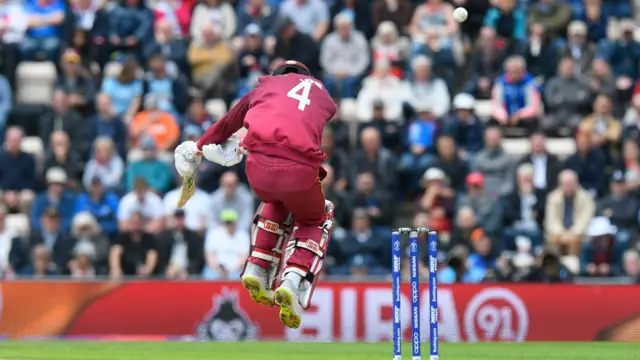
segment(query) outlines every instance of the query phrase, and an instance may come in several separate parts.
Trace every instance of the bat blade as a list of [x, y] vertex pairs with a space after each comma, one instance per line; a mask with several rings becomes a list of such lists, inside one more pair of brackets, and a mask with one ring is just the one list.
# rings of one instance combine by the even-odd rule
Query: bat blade
[[187, 176], [189, 177], [184, 177], [177, 206], [178, 208], [182, 208], [187, 202], [195, 192], [195, 184], [193, 176]]

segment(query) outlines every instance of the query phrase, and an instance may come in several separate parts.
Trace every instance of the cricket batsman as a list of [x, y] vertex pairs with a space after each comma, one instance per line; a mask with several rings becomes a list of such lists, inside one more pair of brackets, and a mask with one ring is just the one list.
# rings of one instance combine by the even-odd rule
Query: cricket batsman
[[[251, 231], [252, 250], [241, 277], [242, 284], [256, 303], [269, 306], [274, 304], [280, 307], [280, 319], [288, 328], [299, 328], [303, 310], [309, 307], [331, 236], [333, 205], [325, 200], [320, 181], [327, 175], [321, 165], [327, 156], [320, 149], [321, 136], [325, 126], [335, 114], [337, 107], [322, 83], [311, 76], [307, 67], [298, 61], [286, 61], [269, 75], [261, 77], [255, 89], [246, 94], [226, 115], [209, 128], [199, 140], [183, 142], [175, 149], [175, 164], [178, 172], [184, 177], [191, 176], [203, 157], [226, 167], [238, 164], [246, 153], [246, 175], [253, 190], [262, 201], [255, 215]], [[247, 131], [242, 141], [234, 134], [244, 126]]]

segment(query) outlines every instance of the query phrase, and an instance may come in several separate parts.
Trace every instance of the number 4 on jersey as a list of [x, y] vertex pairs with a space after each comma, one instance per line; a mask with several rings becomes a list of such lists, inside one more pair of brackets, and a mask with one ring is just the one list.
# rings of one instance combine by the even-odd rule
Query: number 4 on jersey
[[310, 79], [304, 79], [287, 93], [287, 97], [291, 98], [295, 100], [299, 101], [298, 108], [300, 111], [304, 111], [306, 106], [310, 105], [311, 102], [309, 98], [309, 95], [312, 85], [316, 85], [320, 89], [322, 89], [322, 84], [314, 80]]

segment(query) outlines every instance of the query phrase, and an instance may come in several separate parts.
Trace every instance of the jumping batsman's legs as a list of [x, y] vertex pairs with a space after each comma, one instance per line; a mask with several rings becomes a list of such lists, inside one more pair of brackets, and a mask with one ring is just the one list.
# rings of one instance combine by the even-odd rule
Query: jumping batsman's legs
[[293, 225], [292, 216], [281, 203], [267, 203], [263, 202], [256, 212], [251, 229], [251, 253], [241, 277], [243, 287], [250, 293], [252, 299], [259, 304], [269, 306], [273, 305], [273, 291], [279, 279], [282, 255], [292, 230]]

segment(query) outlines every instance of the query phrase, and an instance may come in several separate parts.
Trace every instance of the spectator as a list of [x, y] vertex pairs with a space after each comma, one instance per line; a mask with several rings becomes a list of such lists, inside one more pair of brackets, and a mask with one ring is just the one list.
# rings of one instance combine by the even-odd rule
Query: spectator
[[432, 75], [432, 60], [424, 56], [418, 56], [413, 59], [411, 64], [413, 76], [409, 84], [410, 94], [410, 102], [414, 109], [420, 106], [423, 102], [430, 106], [435, 117], [440, 118], [449, 113], [451, 98], [446, 83], [441, 79]]
[[[241, 38], [242, 46], [237, 57], [237, 64], [239, 71], [239, 78], [240, 86], [239, 91], [236, 97], [239, 98], [257, 86], [259, 77], [264, 75], [269, 74], [269, 59], [263, 44], [262, 33], [259, 26], [255, 24], [249, 24], [244, 31], [244, 37]], [[270, 41], [275, 41], [275, 38]]]
[[454, 190], [454, 193], [460, 193], [464, 192], [464, 183], [469, 171], [468, 162], [461, 158], [452, 137], [447, 135], [443, 135], [437, 138], [436, 148], [438, 156], [433, 166], [436, 168], [441, 169], [449, 180], [451, 188]]
[[539, 257], [538, 266], [533, 269], [527, 279], [529, 281], [533, 282], [556, 283], [569, 283], [573, 281], [574, 275], [561, 261], [561, 256], [558, 250], [552, 246], [548, 246]]
[[226, 96], [226, 89], [229, 84], [228, 76], [233, 62], [233, 54], [231, 49], [221, 38], [219, 32], [213, 25], [206, 24], [201, 27], [202, 35], [192, 42], [188, 52], [188, 59], [192, 69], [192, 81], [199, 89], [206, 93], [208, 97], [214, 97], [218, 98]]
[[[610, 14], [607, 8], [609, 4], [603, 5], [603, 0], [584, 0], [584, 11], [580, 18], [584, 21], [588, 28], [588, 39], [590, 42], [597, 43], [607, 38], [608, 34], [607, 28]], [[625, 17], [630, 12], [628, 12], [621, 17]], [[622, 1], [620, 3], [624, 3], [627, 1]]]
[[383, 147], [392, 151], [395, 153], [400, 153], [403, 143], [401, 136], [403, 135], [401, 125], [397, 122], [388, 120], [385, 116], [384, 109], [384, 105], [380, 100], [374, 103], [373, 117], [371, 121], [360, 124], [358, 133], [361, 134], [363, 130], [369, 127], [375, 128], [381, 134]]
[[319, 43], [329, 30], [330, 21], [330, 17], [328, 5], [324, 2], [320, 0], [284, 0], [281, 4], [279, 11], [280, 17], [285, 17], [289, 18], [294, 22], [297, 29], [301, 32], [312, 37], [315, 42]]
[[384, 113], [386, 118], [392, 121], [401, 122], [402, 118], [403, 104], [408, 98], [407, 93], [401, 81], [390, 73], [391, 68], [388, 60], [379, 60], [374, 63], [373, 73], [363, 80], [362, 88], [357, 95], [357, 106], [359, 119], [364, 122], [373, 120], [373, 115], [374, 105], [378, 102], [383, 103]]
[[619, 170], [623, 172], [627, 188], [635, 197], [640, 187], [640, 151], [638, 143], [630, 139], [624, 142], [622, 156], [616, 167]]
[[202, 233], [191, 230], [186, 226], [186, 212], [182, 209], [176, 209], [171, 216], [173, 217], [172, 226], [160, 236], [160, 263], [166, 264], [165, 277], [169, 279], [179, 279], [184, 280], [190, 275], [197, 275], [202, 272], [204, 264], [204, 238]]
[[367, 39], [372, 37], [374, 28], [371, 27], [371, 5], [369, 1], [365, 0], [340, 0], [330, 5], [330, 17], [335, 19], [338, 14], [347, 14], [352, 20], [354, 27], [366, 37]]
[[21, 241], [16, 232], [6, 226], [6, 217], [8, 210], [4, 205], [0, 205], [0, 273], [5, 274], [9, 273], [10, 274], [14, 272], [11, 255], [13, 244]]
[[597, 204], [597, 213], [601, 216], [607, 218], [616, 229], [615, 238], [617, 244], [627, 247], [633, 237], [637, 232], [636, 221], [640, 204], [638, 199], [630, 194], [627, 188], [624, 174], [621, 170], [617, 170], [612, 174], [609, 186], [610, 194], [600, 199]]
[[382, 188], [390, 190], [393, 189], [397, 179], [395, 159], [392, 153], [388, 150], [381, 147], [381, 139], [380, 134], [375, 128], [367, 128], [362, 131], [360, 136], [362, 148], [356, 151], [353, 156], [350, 163], [352, 172], [350, 178], [353, 182], [358, 174], [367, 172], [373, 174], [378, 185]]
[[591, 220], [587, 233], [588, 238], [583, 246], [581, 257], [582, 272], [590, 276], [597, 276], [608, 277], [621, 275], [622, 256], [627, 243], [617, 243], [615, 239], [616, 229], [606, 217], [596, 217]]
[[0, 189], [3, 193], [2, 196], [4, 204], [8, 207], [10, 211], [14, 211], [21, 207], [25, 207], [30, 204], [33, 199], [34, 195], [33, 191], [36, 187], [36, 167], [34, 157], [30, 154], [26, 153], [21, 150], [21, 145], [24, 133], [20, 127], [9, 127], [5, 135], [4, 148], [0, 153]]
[[421, 4], [416, 7], [409, 29], [412, 40], [412, 57], [422, 54], [426, 51], [425, 44], [426, 44], [429, 31], [433, 29], [442, 36], [440, 45], [444, 48], [451, 48], [455, 39], [458, 34], [459, 27], [457, 22], [453, 18], [453, 6], [450, 4], [441, 0], [428, 0], [423, 4]]
[[170, 113], [175, 119], [186, 109], [188, 100], [187, 87], [182, 81], [181, 77], [177, 75], [171, 76], [168, 70], [167, 61], [163, 54], [159, 53], [151, 56], [148, 61], [148, 70], [143, 83], [143, 92], [145, 95], [152, 94], [158, 97], [158, 107], [162, 110]]
[[470, 248], [472, 243], [472, 234], [479, 228], [477, 217], [473, 209], [468, 206], [464, 206], [460, 207], [457, 207], [457, 212], [454, 219], [455, 219], [454, 228], [450, 239], [439, 237], [439, 240], [442, 246], [438, 248], [445, 251], [444, 252], [449, 253], [456, 246], [461, 245], [466, 248]]
[[413, 4], [409, 1], [405, 0], [375, 0], [372, 5], [372, 28], [378, 29], [383, 22], [390, 21], [401, 34], [408, 34], [414, 10]]
[[45, 154], [44, 168], [45, 174], [50, 168], [57, 167], [62, 168], [68, 176], [68, 180], [67, 184], [70, 188], [74, 188], [79, 182], [81, 175], [83, 164], [83, 162], [78, 154], [70, 149], [69, 139], [66, 133], [62, 131], [54, 131], [51, 135], [51, 139], [50, 144], [51, 148]]
[[483, 179], [486, 180], [486, 192], [492, 196], [500, 196], [508, 194], [513, 189], [513, 173], [514, 163], [511, 155], [507, 154], [502, 147], [502, 132], [500, 128], [494, 126], [486, 129], [484, 135], [484, 141], [485, 147], [481, 151], [477, 153], [472, 166], [473, 171], [479, 172], [483, 175]]
[[214, 221], [211, 225], [217, 225], [216, 221], [221, 217], [222, 212], [226, 209], [234, 209], [238, 218], [236, 222], [239, 229], [249, 229], [253, 219], [254, 209], [254, 200], [252, 195], [244, 184], [240, 184], [237, 174], [231, 171], [226, 171], [221, 177], [220, 182], [220, 186], [212, 195], [211, 219]]
[[429, 218], [429, 228], [440, 233], [451, 233], [453, 228], [451, 220], [454, 216], [455, 198], [455, 190], [451, 188], [449, 179], [441, 169], [436, 167], [432, 167], [426, 171], [423, 177], [426, 189], [419, 202], [419, 208], [427, 214]]
[[207, 113], [202, 97], [193, 97], [190, 102], [187, 113], [184, 120], [183, 126], [186, 128], [190, 126], [195, 126], [199, 128], [203, 134], [210, 126], [212, 126], [215, 120], [211, 115]]
[[637, 250], [630, 249], [625, 252], [623, 256], [623, 267], [624, 275], [631, 279], [633, 281], [637, 283], [640, 278], [640, 255]]
[[4, 137], [5, 128], [7, 123], [7, 118], [13, 106], [13, 98], [12, 89], [10, 86], [10, 84], [4, 76], [0, 74], [0, 137]]
[[[462, 246], [457, 246], [448, 254], [448, 258], [446, 262], [446, 266], [439, 271], [438, 276], [438, 281], [443, 284], [466, 283], [478, 283], [482, 281], [485, 275], [484, 269], [470, 267], [471, 263], [469, 260], [469, 249]], [[484, 234], [481, 229], [474, 231], [474, 239], [479, 239]]]
[[339, 190], [343, 190], [346, 189], [349, 182], [349, 160], [346, 151], [335, 146], [333, 132], [330, 127], [325, 127], [322, 136], [320, 149], [326, 154], [326, 161], [334, 169], [334, 180], [333, 187]]
[[166, 70], [169, 77], [174, 78], [184, 74], [189, 74], [190, 70], [187, 60], [188, 43], [177, 34], [176, 35], [175, 29], [169, 21], [162, 19], [155, 24], [154, 39], [148, 43], [144, 44], [144, 59], [149, 60], [153, 55], [161, 54], [166, 60]]
[[116, 194], [105, 190], [100, 177], [92, 177], [90, 185], [86, 187], [86, 192], [79, 194], [76, 200], [74, 213], [90, 213], [98, 223], [101, 231], [103, 233], [111, 239], [115, 239], [115, 236], [118, 230], [118, 222], [117, 218], [119, 202], [120, 200]]
[[60, 275], [51, 259], [51, 252], [45, 245], [38, 245], [31, 250], [31, 260], [29, 265], [20, 272], [20, 276], [27, 276], [35, 278], [42, 278], [48, 276]]
[[595, 204], [588, 192], [578, 184], [578, 176], [575, 171], [567, 169], [561, 172], [559, 176], [559, 187], [548, 195], [546, 206], [544, 228], [547, 240], [551, 245], [559, 247], [563, 254], [578, 256], [580, 252], [583, 238], [586, 234], [589, 223], [593, 217], [595, 212]]
[[57, 62], [61, 35], [59, 27], [63, 22], [65, 18], [65, 5], [63, 1], [59, 0], [46, 1], [36, 0], [27, 0], [24, 5], [25, 12], [29, 19], [27, 22], [27, 36], [20, 43], [20, 47], [22, 60], [30, 61], [41, 60], [45, 60], [53, 62]]
[[106, 63], [108, 56], [115, 52], [124, 52], [135, 56], [141, 58], [143, 45], [150, 43], [153, 39], [153, 24], [154, 16], [152, 11], [140, 0], [126, 0], [115, 6], [109, 13], [109, 31], [108, 44], [99, 48], [100, 52], [98, 63], [102, 65]]
[[563, 167], [562, 162], [554, 154], [550, 154], [546, 149], [546, 136], [541, 132], [535, 132], [530, 136], [531, 152], [518, 161], [518, 166], [527, 163], [533, 164], [533, 185], [535, 189], [542, 190], [546, 194], [557, 187], [558, 176]]
[[63, 91], [58, 90], [54, 92], [51, 111], [46, 112], [39, 120], [40, 136], [44, 142], [45, 148], [51, 147], [52, 133], [56, 130], [62, 130], [67, 134], [70, 142], [72, 152], [74, 152], [82, 158], [86, 156], [89, 147], [88, 138], [89, 127], [80, 114], [76, 111], [70, 108], [69, 95]]
[[96, 85], [89, 73], [83, 66], [81, 62], [81, 58], [77, 51], [70, 49], [66, 49], [61, 58], [61, 66], [62, 72], [56, 81], [55, 88], [69, 95], [69, 104], [72, 109], [81, 112], [88, 110], [88, 106], [92, 104], [96, 94]]
[[[340, 241], [340, 246], [346, 258], [353, 260], [354, 257], [365, 254], [369, 257], [367, 267], [375, 273], [381, 273], [380, 268], [389, 262], [385, 256], [387, 253], [385, 247], [385, 238], [372, 227], [371, 222], [367, 209], [361, 208], [356, 208], [352, 215], [353, 220], [348, 236]], [[364, 265], [368, 261], [364, 261], [360, 266]], [[349, 273], [345, 270], [345, 275]]]
[[468, 207], [472, 209], [476, 217], [476, 224], [480, 224], [487, 233], [493, 235], [498, 235], [502, 225], [503, 212], [502, 205], [491, 196], [487, 192], [485, 188], [485, 179], [481, 172], [472, 172], [466, 177], [467, 189], [467, 193], [457, 198], [456, 209], [460, 209], [464, 207]]
[[431, 104], [426, 102], [416, 107], [418, 117], [410, 124], [406, 142], [410, 150], [404, 153], [400, 159], [399, 166], [399, 170], [400, 174], [405, 176], [408, 181], [407, 186], [411, 189], [416, 189], [421, 175], [436, 161], [435, 148], [435, 144], [438, 125]]
[[635, 25], [631, 20], [621, 21], [619, 26], [621, 34], [619, 39], [612, 43], [609, 50], [604, 50], [607, 59], [613, 70], [613, 72], [617, 79], [617, 84], [619, 89], [624, 90], [628, 89], [632, 84], [632, 79], [638, 79], [639, 75], [638, 67], [634, 65], [640, 61], [640, 44], [634, 38], [633, 33], [635, 29]]
[[541, 24], [534, 23], [530, 27], [530, 33], [529, 42], [526, 51], [525, 58], [529, 73], [535, 77], [538, 85], [541, 85], [555, 75], [557, 67], [558, 49], [558, 45], [554, 43], [554, 38], [549, 35]]
[[206, 235], [204, 248], [205, 252], [205, 267], [202, 274], [203, 278], [210, 280], [218, 280], [223, 279], [234, 280], [238, 280], [249, 255], [251, 242], [247, 226], [243, 227], [238, 224], [239, 218], [238, 213], [232, 209], [224, 209], [219, 214], [219, 218], [220, 225], [215, 226], [208, 231]]
[[171, 0], [161, 0], [152, 4], [156, 29], [161, 22], [168, 23], [173, 34], [182, 37], [187, 37], [193, 9], [196, 2], [193, 0], [189, 0], [178, 2]]
[[28, 17], [25, 8], [22, 3], [17, 3], [5, 0], [0, 0], [0, 12], [3, 16], [3, 24], [4, 30], [0, 37], [2, 44], [1, 52], [3, 60], [0, 68], [2, 73], [7, 79], [11, 87], [15, 90], [15, 76], [20, 54], [19, 47], [25, 37], [28, 24]]
[[[270, 67], [271, 71], [281, 64], [284, 60], [296, 60], [306, 64], [312, 74], [316, 74], [320, 72], [319, 60], [319, 48], [314, 37], [302, 31], [297, 30], [296, 23], [290, 17], [284, 17], [279, 20], [276, 27], [276, 43], [273, 52], [272, 58], [274, 59], [271, 63]], [[309, 1], [322, 2], [319, 0], [311, 0]], [[323, 4], [320, 6], [327, 6]]]
[[128, 191], [134, 188], [136, 179], [143, 178], [153, 191], [157, 193], [163, 193], [169, 190], [172, 183], [172, 171], [168, 164], [159, 159], [155, 142], [152, 138], [144, 137], [141, 142], [142, 159], [135, 161], [129, 163], [127, 167], [126, 187]]
[[[152, 234], [157, 234], [163, 231], [165, 226], [164, 221], [164, 213], [162, 201], [159, 196], [149, 189], [149, 185], [144, 178], [140, 177], [134, 180], [133, 190], [125, 195], [121, 200], [118, 209], [117, 217], [118, 221], [118, 231], [125, 232], [135, 229], [141, 228], [146, 232]], [[140, 219], [134, 221], [132, 218], [139, 215]], [[136, 222], [143, 221], [141, 225]]]
[[156, 241], [154, 236], [145, 230], [144, 221], [144, 215], [138, 212], [133, 212], [129, 219], [129, 226], [121, 232], [116, 242], [111, 246], [109, 254], [109, 261], [110, 277], [113, 279], [118, 279], [125, 276], [151, 277], [156, 271], [158, 260], [158, 254]]
[[534, 250], [541, 250], [543, 245], [542, 228], [545, 216], [546, 191], [535, 187], [534, 183], [535, 169], [533, 165], [529, 163], [524, 163], [518, 166], [516, 174], [516, 189], [511, 193], [505, 196], [504, 200], [504, 216], [503, 221], [505, 227], [502, 236], [502, 249], [513, 251], [518, 250], [517, 242], [519, 237], [524, 237], [528, 239], [531, 246]]
[[122, 180], [124, 172], [124, 161], [117, 153], [113, 141], [107, 137], [98, 137], [93, 144], [93, 156], [86, 164], [82, 181], [84, 188], [89, 188], [95, 177], [99, 178], [102, 185], [104, 185], [107, 191], [119, 192], [122, 188]]
[[374, 62], [380, 60], [387, 60], [391, 65], [391, 73], [401, 79], [408, 62], [410, 46], [409, 40], [405, 36], [400, 36], [398, 30], [393, 22], [387, 20], [379, 24], [377, 28], [375, 37], [371, 41], [371, 48]]
[[605, 95], [598, 95], [593, 103], [593, 113], [586, 117], [580, 125], [579, 131], [590, 136], [592, 144], [597, 148], [601, 149], [610, 156], [614, 154], [613, 151], [619, 147], [622, 131], [622, 127], [620, 121], [612, 116], [612, 101]]
[[111, 139], [119, 156], [123, 159], [126, 155], [126, 150], [127, 132], [121, 118], [116, 112], [112, 105], [110, 97], [104, 93], [99, 93], [95, 99], [96, 107], [96, 113], [90, 119], [89, 142], [95, 146], [95, 142], [98, 137], [106, 137]]
[[183, 210], [181, 214], [180, 220], [184, 222], [184, 226], [190, 231], [195, 232], [202, 233], [214, 222], [211, 215], [211, 210], [213, 206], [211, 196], [197, 186], [198, 182], [197, 172], [194, 176], [194, 181], [195, 191], [187, 203], [180, 209], [177, 208], [178, 201], [181, 191], [181, 185], [177, 188], [170, 191], [164, 196], [163, 201], [165, 213], [168, 221], [172, 218], [177, 219], [174, 215], [178, 215], [177, 210]]
[[[340, 111], [336, 111], [336, 112], [325, 128], [329, 128], [332, 132], [335, 144], [336, 147], [344, 151], [350, 151], [352, 148], [351, 140], [352, 135], [350, 126], [340, 115]], [[358, 133], [361, 131], [358, 129]]]
[[606, 174], [604, 170], [606, 167], [606, 159], [601, 149], [596, 148], [592, 146], [589, 134], [579, 133], [576, 137], [576, 153], [570, 156], [566, 161], [566, 167], [574, 171], [577, 175], [581, 186], [586, 190], [594, 197], [603, 192], [605, 188]]
[[478, 274], [478, 278], [482, 277], [484, 279], [488, 273], [492, 273], [496, 271], [497, 267], [497, 258], [493, 240], [486, 234], [480, 230], [472, 243], [472, 248], [467, 260], [468, 262], [469, 272]]
[[351, 204], [347, 193], [335, 185], [335, 172], [333, 167], [329, 164], [326, 163], [322, 165], [327, 174], [321, 182], [325, 198], [333, 203], [335, 208], [334, 213], [334, 220], [337, 224], [337, 226], [344, 227], [348, 226], [351, 222]]
[[279, 11], [278, 5], [268, 3], [264, 0], [250, 0], [245, 4], [241, 5], [237, 14], [238, 25], [237, 27], [238, 31], [237, 35], [241, 35], [240, 31], [246, 31], [251, 24], [255, 24], [268, 39], [267, 41], [273, 42], [276, 29], [275, 29]]
[[139, 66], [133, 57], [126, 57], [122, 62], [122, 68], [117, 78], [106, 77], [103, 81], [100, 90], [111, 98], [116, 114], [121, 117], [125, 123], [131, 122], [140, 105], [143, 88], [143, 84], [138, 78]]
[[49, 207], [38, 217], [32, 225], [37, 225], [31, 231], [27, 242], [28, 250], [26, 253], [30, 252], [40, 244], [44, 245], [51, 255], [52, 260], [55, 265], [54, 269], [61, 274], [69, 274], [68, 262], [71, 258], [73, 249], [75, 245], [74, 241], [62, 227], [62, 223], [63, 219], [60, 212], [54, 207]]
[[470, 79], [464, 88], [466, 92], [479, 99], [490, 99], [494, 79], [500, 75], [507, 52], [505, 41], [497, 38], [496, 29], [485, 25], [480, 31], [480, 33], [473, 46], [473, 50], [470, 56], [471, 68], [471, 74]]
[[597, 53], [597, 46], [591, 42], [588, 41], [587, 34], [587, 27], [585, 23], [578, 20], [570, 22], [567, 32], [567, 44], [562, 47], [559, 52], [559, 57], [562, 59], [570, 56], [575, 62], [575, 75], [579, 76], [583, 75], [591, 69], [591, 65]]
[[455, 144], [458, 149], [458, 155], [463, 159], [472, 162], [476, 155], [484, 146], [484, 140], [482, 135], [485, 131], [483, 124], [474, 113], [475, 103], [475, 99], [469, 94], [462, 93], [455, 96], [453, 100], [453, 108], [454, 112], [445, 118], [442, 133], [450, 136], [455, 140]]
[[493, 7], [487, 11], [484, 21], [484, 25], [493, 29], [500, 38], [505, 39], [514, 39], [515, 42], [523, 41], [527, 40], [527, 17], [526, 12], [516, 6], [518, 2], [513, 0], [500, 0], [491, 3]]
[[74, 258], [69, 261], [69, 268], [72, 276], [81, 278], [92, 277], [97, 274], [101, 275], [108, 274], [109, 239], [103, 233], [95, 217], [89, 212], [80, 212], [75, 215], [72, 222], [71, 233], [75, 245], [73, 251]]
[[64, 169], [57, 167], [52, 167], [46, 173], [46, 180], [47, 188], [42, 192], [36, 196], [31, 212], [31, 223], [36, 231], [41, 231], [39, 218], [40, 219], [47, 209], [54, 208], [57, 212], [57, 216], [60, 218], [62, 231], [66, 232], [69, 230], [73, 216], [75, 206], [76, 196], [72, 191], [66, 188], [68, 178]]
[[541, 126], [545, 132], [556, 134], [561, 129], [566, 129], [568, 133], [572, 134], [581, 122], [581, 117], [588, 108], [591, 98], [591, 91], [586, 83], [576, 76], [577, 71], [573, 58], [567, 57], [562, 59], [558, 67], [558, 75], [552, 78], [546, 83], [544, 91], [545, 107], [545, 117], [542, 118]]
[[530, 26], [533, 24], [540, 24], [546, 33], [554, 39], [563, 35], [571, 19], [571, 9], [569, 5], [563, 2], [556, 0], [540, 0], [539, 2], [531, 6], [528, 12], [528, 17], [527, 21]]
[[626, 109], [622, 123], [624, 127], [622, 135], [622, 139], [625, 140], [631, 138], [640, 143], [640, 93], [637, 92], [638, 87], [636, 86], [635, 94], [633, 96], [631, 100], [630, 107]]
[[392, 206], [390, 194], [383, 188], [377, 185], [374, 175], [370, 173], [360, 173], [356, 179], [354, 191], [352, 195], [350, 203], [355, 208], [364, 208], [373, 226], [378, 227], [384, 227], [391, 226], [393, 218], [392, 213]]
[[351, 16], [346, 13], [340, 13], [334, 19], [335, 31], [331, 33], [323, 40], [320, 52], [320, 62], [325, 74], [323, 82], [328, 91], [335, 97], [338, 90], [341, 98], [356, 98], [357, 88], [361, 77], [369, 65], [369, 57], [368, 44], [364, 35], [353, 27], [353, 21]]
[[606, 95], [613, 99], [617, 94], [617, 90], [616, 79], [612, 72], [610, 67], [606, 60], [599, 58], [595, 58], [591, 64], [590, 70], [586, 75], [586, 80], [593, 93]]
[[170, 112], [164, 111], [159, 107], [160, 99], [156, 94], [147, 94], [144, 99], [144, 111], [139, 112], [129, 125], [129, 133], [133, 141], [134, 147], [141, 146], [145, 139], [152, 139], [155, 147], [161, 150], [167, 150], [173, 147], [179, 139], [180, 131], [176, 120]]
[[94, 51], [93, 46], [99, 43], [104, 43], [106, 33], [108, 29], [108, 14], [105, 8], [106, 2], [94, 2], [90, 0], [77, 0], [68, 2], [70, 9], [66, 11], [65, 21], [62, 26], [66, 36], [71, 36], [69, 44], [80, 56], [84, 57], [83, 65], [90, 65], [89, 62], [94, 59], [89, 60]]
[[190, 28], [190, 33], [191, 37], [195, 42], [202, 43], [208, 42], [202, 37], [205, 36], [205, 28], [212, 28], [220, 39], [226, 41], [230, 40], [236, 32], [236, 15], [232, 6], [228, 3], [218, 0], [207, 0], [202, 2], [198, 2], [193, 11]]
[[363, 281], [369, 276], [382, 275], [388, 272], [385, 269], [380, 267], [371, 255], [367, 254], [363, 255], [362, 254], [358, 254], [350, 258], [348, 266], [348, 270], [347, 274], [349, 275], [351, 279], [358, 281]]
[[499, 122], [502, 126], [510, 126], [523, 125], [530, 128], [537, 126], [536, 119], [540, 111], [541, 100], [534, 77], [527, 73], [526, 66], [526, 61], [521, 56], [511, 56], [505, 62], [505, 74], [497, 79], [492, 91], [493, 115], [494, 119]]

